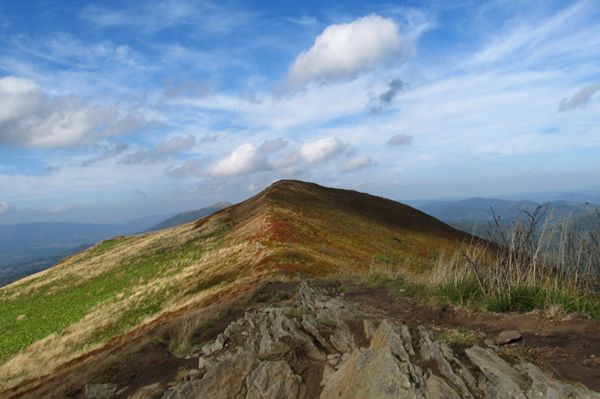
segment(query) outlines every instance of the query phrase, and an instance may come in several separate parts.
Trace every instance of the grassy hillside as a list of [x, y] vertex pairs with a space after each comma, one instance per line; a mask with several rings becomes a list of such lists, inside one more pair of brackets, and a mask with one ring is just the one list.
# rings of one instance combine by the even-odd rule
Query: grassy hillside
[[145, 230], [165, 217], [156, 215], [128, 220], [118, 224], [104, 224], [53, 222], [25, 223], [9, 225], [0, 225], [0, 286], [4, 285], [17, 279], [45, 269], [66, 257], [103, 240], [122, 235], [134, 234]]
[[283, 180], [249, 200], [194, 223], [156, 232], [105, 241], [47, 270], [0, 289], [0, 382], [4, 387], [46, 373], [54, 368], [146, 323], [190, 306], [204, 306], [230, 295], [248, 290], [268, 277], [357, 273], [395, 265], [416, 273], [426, 271], [436, 260], [455, 252], [456, 244], [472, 238], [419, 211], [389, 200], [355, 192], [326, 188], [313, 184]]

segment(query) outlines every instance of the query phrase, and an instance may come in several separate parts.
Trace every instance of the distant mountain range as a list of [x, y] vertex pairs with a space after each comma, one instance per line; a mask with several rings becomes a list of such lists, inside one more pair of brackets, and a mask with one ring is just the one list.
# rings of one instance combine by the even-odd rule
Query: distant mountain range
[[163, 221], [147, 230], [148, 231], [155, 231], [178, 226], [187, 223], [194, 221], [214, 213], [227, 207], [231, 205], [230, 203], [226, 202], [220, 202], [212, 205], [208, 207], [197, 210], [189, 211], [180, 213]]
[[595, 227], [599, 220], [596, 212], [600, 210], [600, 206], [595, 204], [565, 201], [557, 201], [545, 203], [530, 201], [511, 201], [498, 199], [472, 198], [463, 200], [426, 202], [415, 204], [416, 208], [458, 228], [464, 231], [482, 236], [490, 229], [490, 223], [494, 223], [494, 216], [499, 219], [501, 225], [507, 227], [513, 222], [526, 216], [526, 212], [532, 212], [540, 205], [545, 206], [539, 218], [539, 225], [555, 225], [561, 223], [566, 223], [572, 228], [587, 230]]
[[86, 249], [96, 243], [113, 237], [163, 229], [187, 223], [208, 215], [226, 207], [228, 203], [218, 203], [208, 207], [171, 216], [165, 215], [157, 215], [133, 219], [119, 224], [101, 224], [52, 222], [26, 223], [10, 225], [0, 225], [0, 287], [18, 279], [45, 269], [49, 267], [66, 257]]

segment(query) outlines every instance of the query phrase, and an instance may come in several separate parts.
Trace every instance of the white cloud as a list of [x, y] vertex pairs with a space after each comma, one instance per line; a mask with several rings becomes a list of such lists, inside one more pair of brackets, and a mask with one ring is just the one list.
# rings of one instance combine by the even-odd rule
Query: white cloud
[[369, 15], [349, 23], [329, 25], [316, 39], [312, 47], [298, 55], [290, 68], [288, 78], [292, 84], [302, 84], [315, 80], [329, 80], [353, 76], [360, 72], [378, 67], [381, 63], [399, 58], [406, 47], [406, 41], [400, 34], [398, 25], [391, 19], [382, 17], [378, 15]]
[[0, 144], [7, 144], [46, 148], [71, 147], [91, 137], [100, 137], [131, 130], [141, 125], [142, 121], [136, 118], [124, 116], [114, 108], [105, 108], [90, 106], [71, 96], [50, 97], [45, 94], [33, 80], [9, 76], [0, 79]]
[[246, 143], [238, 147], [226, 157], [217, 163], [212, 169], [211, 174], [218, 176], [234, 176], [248, 174], [258, 171], [271, 169], [265, 157], [257, 147], [250, 143]]
[[329, 136], [310, 142], [303, 144], [300, 149], [300, 155], [307, 163], [316, 163], [329, 160], [330, 159], [341, 154], [348, 152], [348, 148], [335, 136]]
[[560, 112], [572, 110], [582, 107], [584, 107], [591, 101], [593, 97], [596, 93], [600, 92], [600, 83], [594, 83], [586, 86], [582, 88], [574, 94], [570, 99], [566, 98], [562, 99], [559, 104], [559, 110]]
[[372, 165], [372, 161], [371, 157], [365, 156], [366, 157], [362, 157], [351, 160], [345, 165], [342, 171], [345, 172], [351, 172], [360, 170], [369, 166]]
[[9, 206], [6, 202], [0, 201], [0, 214], [7, 212], [9, 210]]

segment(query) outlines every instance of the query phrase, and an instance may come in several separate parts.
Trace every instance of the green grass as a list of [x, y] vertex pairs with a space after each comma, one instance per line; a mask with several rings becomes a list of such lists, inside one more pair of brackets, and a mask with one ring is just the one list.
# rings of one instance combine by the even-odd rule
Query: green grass
[[561, 289], [556, 289], [543, 285], [522, 285], [503, 290], [492, 290], [485, 286], [483, 291], [475, 278], [466, 278], [460, 281], [449, 282], [433, 286], [414, 283], [398, 277], [391, 278], [383, 274], [375, 273], [367, 277], [365, 281], [370, 286], [384, 288], [394, 295], [416, 297], [428, 301], [465, 307], [475, 310], [486, 310], [496, 312], [526, 312], [534, 310], [545, 310], [557, 305], [571, 313], [578, 313], [584, 316], [600, 320], [600, 295], [592, 293], [579, 291], [565, 287]]
[[434, 291], [436, 296], [439, 301], [476, 309], [484, 309], [495, 312], [526, 312], [534, 310], [545, 310], [557, 305], [561, 307], [567, 312], [576, 313], [600, 320], [600, 298], [598, 294], [580, 291], [566, 287], [558, 290], [541, 284], [537, 285], [523, 285], [515, 286], [501, 290], [492, 290], [484, 286], [483, 292], [475, 279], [466, 279], [460, 282], [445, 283], [436, 287]]
[[542, 288], [534, 286], [528, 286], [522, 285], [520, 286], [516, 286], [509, 289], [494, 293], [486, 302], [487, 308], [492, 311], [499, 312], [510, 312], [514, 311], [519, 312], [524, 312], [531, 311], [535, 309], [545, 309], [548, 304], [546, 298], [546, 293]]
[[[150, 282], [157, 277], [175, 273], [184, 266], [200, 258], [203, 252], [204, 238], [216, 236], [211, 234], [192, 240], [176, 250], [159, 248], [142, 256], [124, 260], [107, 272], [80, 283], [65, 280], [52, 283], [25, 295], [14, 298], [9, 297], [10, 291], [2, 293], [0, 297], [0, 362], [4, 361], [19, 351], [37, 341], [54, 333], [59, 333], [80, 320], [93, 309], [101, 304], [115, 299], [118, 294], [130, 295], [137, 286]], [[145, 317], [157, 312], [163, 304], [163, 299], [158, 296], [151, 296], [145, 300], [135, 305], [120, 315], [118, 320], [105, 331], [94, 337], [95, 341], [108, 339], [116, 334], [122, 333]], [[113, 239], [103, 247], [116, 245]]]
[[435, 294], [442, 302], [446, 301], [461, 306], [470, 306], [479, 303], [483, 300], [483, 293], [478, 283], [475, 279], [465, 279], [461, 281], [444, 283], [436, 287]]
[[441, 342], [443, 342], [451, 346], [464, 345], [472, 345], [477, 343], [479, 334], [476, 332], [462, 327], [454, 329], [449, 329], [442, 332], [436, 338]]

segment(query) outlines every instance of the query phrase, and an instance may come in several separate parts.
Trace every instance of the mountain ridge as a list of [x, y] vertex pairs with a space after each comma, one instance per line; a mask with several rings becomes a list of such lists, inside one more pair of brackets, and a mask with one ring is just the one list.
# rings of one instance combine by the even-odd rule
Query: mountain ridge
[[12, 386], [43, 375], [49, 370], [100, 348], [108, 342], [169, 314], [193, 307], [203, 308], [216, 300], [223, 300], [237, 293], [244, 292], [273, 277], [296, 278], [300, 275], [323, 276], [339, 273], [357, 273], [398, 264], [411, 273], [424, 273], [436, 259], [454, 253], [459, 242], [474, 241], [473, 237], [415, 209], [388, 199], [352, 191], [329, 188], [306, 182], [285, 180], [276, 183], [253, 197], [192, 223], [164, 230], [107, 240], [68, 258], [49, 269], [0, 288], [0, 303], [6, 311], [0, 317], [0, 379]]

